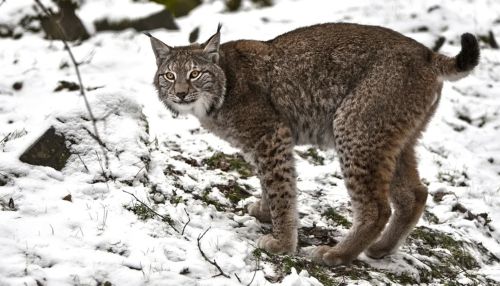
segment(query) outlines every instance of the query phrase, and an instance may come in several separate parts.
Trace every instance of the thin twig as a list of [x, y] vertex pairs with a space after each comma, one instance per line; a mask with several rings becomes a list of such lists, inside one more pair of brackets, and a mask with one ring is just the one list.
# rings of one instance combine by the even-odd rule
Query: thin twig
[[81, 157], [80, 154], [77, 154], [78, 157], [82, 163], [84, 167], [88, 173], [90, 172], [87, 166]]
[[185, 212], [188, 218], [188, 220], [183, 227], [181, 234], [182, 235], [184, 235], [185, 230], [188, 224], [190, 223], [191, 219], [189, 214], [184, 207], [184, 212]]
[[101, 168], [102, 174], [105, 180], [105, 182], [109, 193], [110, 190], [108, 182], [109, 181], [109, 177], [105, 171], [103, 166], [102, 163], [102, 162], [99, 155], [97, 151], [94, 150], [96, 154], [98, 162]]
[[198, 248], [203, 258], [208, 262], [217, 268], [219, 272], [220, 273], [212, 277], [223, 276], [227, 278], [229, 278], [231, 277], [226, 274], [225, 274], [221, 268], [214, 259], [213, 261], [210, 260], [203, 251], [201, 247], [200, 241], [211, 228], [212, 227], [208, 227], [203, 233], [198, 236], [197, 241]]
[[251, 280], [246, 286], [250, 286], [253, 282], [257, 273], [257, 272], [259, 268], [260, 262], [260, 258], [257, 258], [256, 268], [254, 272]]
[[139, 174], [145, 167], [146, 166], [144, 166], [140, 168], [133, 178], [134, 181]]
[[85, 127], [82, 128], [90, 135], [88, 136], [90, 136], [95, 140], [96, 140], [99, 145], [104, 149], [105, 149], [109, 151], [108, 147], [105, 144], [100, 138], [101, 137], [99, 137], [94, 134], [89, 130]]
[[162, 219], [162, 221], [167, 222], [172, 229], [176, 232], [179, 233], [179, 232], [173, 224], [172, 220], [168, 217], [164, 216], [153, 210], [153, 209], [143, 202], [138, 198], [134, 194], [124, 190], [121, 190], [124, 192], [130, 195], [135, 198], [136, 202], [137, 201], [145, 207], [151, 212]]
[[96, 52], [94, 51], [96, 50], [92, 50], [86, 57], [86, 58], [77, 63], [78, 65], [79, 66], [85, 64], [90, 64], [93, 59], [94, 56]]
[[[35, 2], [46, 15], [50, 19], [51, 19], [61, 36], [61, 40], [63, 44], [69, 55], [75, 69], [78, 80], [80, 87], [80, 94], [84, 99], [85, 104], [93, 125], [94, 133], [94, 138], [104, 149], [103, 142], [100, 137], [97, 127], [96, 120], [93, 113], [87, 97], [85, 92], [85, 88], [82, 81], [81, 75], [79, 69], [79, 65], [76, 60], [70, 47], [66, 41], [67, 37], [63, 29], [58, 21], [54, 20], [55, 17], [52, 12], [45, 7], [39, 0], [34, 0]], [[105, 156], [106, 162], [107, 160], [107, 156]], [[108, 165], [108, 162], [105, 163]]]
[[7, 142], [9, 137], [12, 133], [13, 132], [9, 132], [1, 141], [0, 139], [0, 143], [2, 143]]

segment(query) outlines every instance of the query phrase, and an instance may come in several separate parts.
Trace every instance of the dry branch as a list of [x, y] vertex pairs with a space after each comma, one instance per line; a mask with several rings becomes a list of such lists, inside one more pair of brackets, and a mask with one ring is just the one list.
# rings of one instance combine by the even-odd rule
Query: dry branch
[[197, 241], [197, 245], [200, 252], [203, 258], [208, 262], [217, 268], [219, 272], [220, 273], [212, 277], [223, 276], [227, 278], [231, 278], [226, 274], [225, 274], [221, 268], [217, 263], [215, 260], [211, 261], [202, 250], [200, 242], [201, 240], [210, 229], [210, 227], [203, 232], [203, 233], [198, 236]]
[[[80, 87], [80, 95], [83, 96], [86, 107], [93, 125], [94, 133], [92, 137], [105, 149], [103, 146], [103, 142], [100, 138], [96, 123], [96, 120], [93, 114], [92, 110], [85, 92], [85, 87], [84, 87], [79, 69], [79, 64], [76, 60], [70, 47], [66, 40], [67, 37], [63, 29], [60, 24], [55, 18], [52, 12], [48, 9], [38, 0], [34, 0], [35, 2], [47, 17], [53, 21], [60, 34], [62, 35], [61, 41], [63, 42], [64, 47], [67, 51], [69, 55], [75, 69], [78, 80]], [[106, 160], [107, 162], [107, 156], [105, 156]], [[108, 165], [108, 162], [105, 163]]]
[[255, 271], [254, 272], [250, 282], [247, 284], [245, 285], [247, 286], [251, 286], [251, 285], [253, 282], [256, 276], [257, 272], [259, 268], [260, 262], [260, 258], [257, 258], [256, 267]]
[[183, 227], [181, 234], [182, 235], [184, 235], [185, 230], [188, 224], [190, 223], [191, 219], [189, 214], [186, 210], [185, 208], [184, 211], [186, 214], [188, 218], [188, 220]]

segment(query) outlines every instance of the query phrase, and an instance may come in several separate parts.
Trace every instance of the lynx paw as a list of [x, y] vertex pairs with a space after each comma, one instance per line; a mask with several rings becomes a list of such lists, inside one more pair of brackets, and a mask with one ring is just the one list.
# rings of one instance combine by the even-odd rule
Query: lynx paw
[[267, 223], [271, 223], [271, 215], [269, 210], [265, 211], [263, 209], [261, 205], [261, 200], [258, 201], [253, 203], [248, 206], [247, 208], [250, 215], [258, 219], [259, 221]]
[[287, 243], [287, 242], [276, 239], [270, 234], [261, 237], [257, 242], [258, 247], [264, 249], [264, 250], [274, 254], [292, 254], [295, 252], [296, 248], [296, 244], [295, 244], [291, 242]]
[[375, 259], [380, 259], [388, 255], [392, 254], [392, 249], [389, 249], [386, 247], [377, 243], [376, 243], [372, 245], [367, 249], [363, 252], [369, 257]]
[[348, 265], [355, 258], [347, 257], [341, 254], [335, 247], [325, 246], [327, 245], [323, 245], [318, 247], [311, 253], [311, 260], [319, 264], [325, 264], [331, 266]]

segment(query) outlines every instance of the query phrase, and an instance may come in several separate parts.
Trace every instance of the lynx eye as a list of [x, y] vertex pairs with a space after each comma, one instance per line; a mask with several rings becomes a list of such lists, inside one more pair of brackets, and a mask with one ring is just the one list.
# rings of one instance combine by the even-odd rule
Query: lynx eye
[[164, 75], [165, 79], [169, 80], [171, 81], [175, 79], [175, 77], [174, 73], [170, 72], [166, 72]]
[[196, 79], [195, 78], [199, 77], [200, 73], [201, 75], [200, 71], [196, 70], [193, 70], [190, 74], [190, 76], [188, 76], [192, 79]]

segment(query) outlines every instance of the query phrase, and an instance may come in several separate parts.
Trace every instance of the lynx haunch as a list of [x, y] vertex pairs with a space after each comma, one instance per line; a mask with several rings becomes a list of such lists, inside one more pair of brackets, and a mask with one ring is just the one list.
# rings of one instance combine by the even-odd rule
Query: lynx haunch
[[295, 30], [268, 41], [239, 40], [220, 45], [220, 29], [204, 43], [178, 47], [172, 47], [149, 35], [158, 67], [154, 80], [160, 100], [174, 113], [187, 113], [195, 115], [204, 127], [239, 148], [256, 167], [262, 188], [262, 199], [248, 207], [249, 214], [264, 222], [272, 222], [273, 233], [259, 238], [258, 246], [272, 253], [295, 253], [297, 245], [297, 229], [298, 225], [296, 175], [293, 152], [294, 145], [311, 144], [324, 148], [334, 148], [338, 154], [346, 186], [351, 199], [354, 217], [353, 225], [345, 237], [334, 247], [318, 246], [311, 255], [315, 261], [331, 265], [348, 264], [362, 252], [373, 258], [381, 258], [396, 251], [420, 218], [427, 198], [427, 189], [420, 181], [414, 147], [419, 137], [434, 113], [439, 102], [443, 80], [456, 80], [468, 75], [479, 62], [479, 50], [476, 38], [470, 34], [464, 34], [461, 39], [462, 49], [456, 57], [448, 57], [434, 52], [421, 44], [394, 31], [381, 27], [339, 23], [316, 25]]

